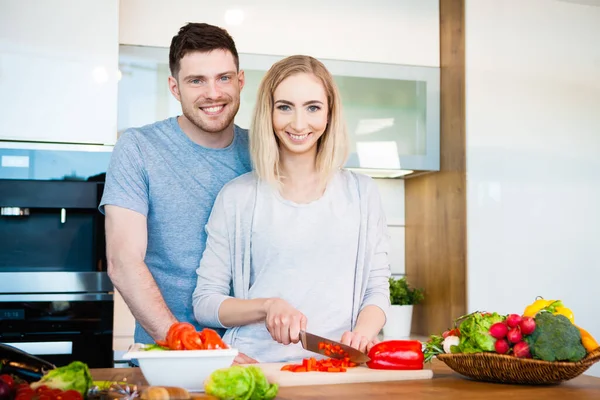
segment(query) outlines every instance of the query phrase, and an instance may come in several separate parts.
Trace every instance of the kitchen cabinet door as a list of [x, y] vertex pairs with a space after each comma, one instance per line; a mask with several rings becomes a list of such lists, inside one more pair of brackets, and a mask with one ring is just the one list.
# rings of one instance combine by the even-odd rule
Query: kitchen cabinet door
[[113, 349], [115, 352], [115, 360], [121, 359], [122, 356], [134, 342], [135, 320], [129, 308], [122, 297], [119, 292], [115, 288], [114, 295], [114, 308], [113, 345]]
[[118, 26], [119, 0], [94, 0], [0, 0], [0, 107], [3, 111], [0, 120], [0, 140], [36, 142], [98, 144], [113, 144], [116, 140], [116, 105], [119, 74], [118, 69]]

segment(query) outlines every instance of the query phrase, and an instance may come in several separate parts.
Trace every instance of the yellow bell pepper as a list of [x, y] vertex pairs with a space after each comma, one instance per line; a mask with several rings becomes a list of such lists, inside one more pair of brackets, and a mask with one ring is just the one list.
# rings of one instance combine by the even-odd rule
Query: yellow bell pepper
[[539, 298], [541, 299], [538, 299], [533, 303], [526, 307], [524, 311], [523, 316], [530, 317], [535, 317], [536, 314], [543, 309], [544, 309], [554, 302], [554, 300], [546, 300]]
[[591, 334], [584, 329], [578, 326], [577, 327], [581, 334], [582, 340], [582, 344], [588, 353], [600, 347], [600, 346], [596, 340], [591, 336]]
[[572, 311], [568, 308], [560, 306], [561, 307], [556, 307], [555, 312], [552, 314], [557, 315], [562, 315], [568, 318], [571, 323], [574, 324], [574, 315]]
[[563, 305], [562, 301], [558, 300], [545, 300], [540, 298], [533, 303], [526, 307], [523, 316], [531, 317], [535, 317], [536, 314], [541, 311], [544, 310], [551, 312], [555, 315], [562, 315], [569, 319], [570, 323], [574, 323], [574, 315], [572, 311], [568, 308]]

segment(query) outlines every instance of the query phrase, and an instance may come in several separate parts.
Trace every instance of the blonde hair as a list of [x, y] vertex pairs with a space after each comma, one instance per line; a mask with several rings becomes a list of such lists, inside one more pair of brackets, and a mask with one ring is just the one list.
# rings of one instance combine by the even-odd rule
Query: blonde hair
[[250, 153], [254, 171], [258, 178], [278, 187], [282, 184], [278, 141], [274, 132], [273, 124], [274, 92], [281, 82], [290, 76], [302, 73], [312, 74], [321, 81], [326, 93], [328, 106], [328, 123], [325, 131], [317, 143], [316, 168], [322, 182], [326, 184], [334, 173], [344, 166], [348, 153], [348, 140], [346, 127], [343, 117], [339, 91], [331, 74], [322, 63], [313, 57], [301, 55], [294, 55], [279, 61], [271, 67], [261, 82], [249, 132], [250, 144]]

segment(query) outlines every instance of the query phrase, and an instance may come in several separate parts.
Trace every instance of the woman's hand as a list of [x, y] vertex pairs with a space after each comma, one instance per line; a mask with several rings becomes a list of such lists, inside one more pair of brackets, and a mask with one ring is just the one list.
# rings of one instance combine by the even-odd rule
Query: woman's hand
[[362, 352], [366, 353], [376, 344], [380, 342], [376, 337], [371, 339], [357, 332], [346, 331], [342, 336], [340, 341], [341, 343], [352, 347]]
[[306, 329], [307, 317], [284, 300], [279, 298], [270, 298], [265, 303], [266, 316], [265, 321], [266, 326], [273, 339], [279, 343], [286, 345], [299, 342], [299, 332]]
[[232, 365], [250, 364], [254, 364], [258, 363], [258, 361], [248, 356], [243, 353], [238, 353], [233, 362]]

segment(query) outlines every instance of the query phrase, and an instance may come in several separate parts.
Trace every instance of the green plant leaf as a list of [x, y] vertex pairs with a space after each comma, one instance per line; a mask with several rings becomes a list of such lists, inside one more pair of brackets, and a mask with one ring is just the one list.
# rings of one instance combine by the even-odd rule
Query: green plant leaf
[[403, 277], [400, 279], [389, 278], [390, 296], [390, 301], [392, 305], [413, 305], [418, 304], [423, 301], [424, 297], [424, 293], [422, 289], [418, 288], [413, 288], [406, 282], [406, 277]]

